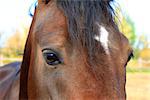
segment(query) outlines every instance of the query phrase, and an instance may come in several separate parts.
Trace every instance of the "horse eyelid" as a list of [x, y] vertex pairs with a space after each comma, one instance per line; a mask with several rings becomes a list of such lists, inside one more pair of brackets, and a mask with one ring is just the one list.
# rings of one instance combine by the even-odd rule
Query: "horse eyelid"
[[46, 50], [48, 50], [53, 52], [59, 55], [59, 51], [58, 51], [54, 49], [49, 48], [45, 48], [41, 50], [43, 51], [42, 52]]

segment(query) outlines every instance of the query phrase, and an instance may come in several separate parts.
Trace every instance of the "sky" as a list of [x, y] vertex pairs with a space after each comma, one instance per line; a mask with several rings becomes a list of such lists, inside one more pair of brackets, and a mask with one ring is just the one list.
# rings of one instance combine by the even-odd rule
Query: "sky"
[[[16, 30], [17, 29], [22, 29], [22, 26], [26, 26], [29, 27], [33, 17], [29, 16], [29, 9], [32, 4], [35, 0], [0, 0], [0, 34], [2, 34], [0, 37], [0, 47], [4, 45], [5, 41], [9, 36], [13, 35], [13, 34]], [[128, 15], [129, 15], [133, 22], [134, 22], [136, 29], [136, 34], [138, 35], [145, 34], [148, 38], [150, 42], [150, 26], [149, 28], [150, 20], [150, 14], [148, 10], [150, 9], [149, 3], [150, 5], [150, 0], [116, 0], [121, 7], [122, 9], [123, 14]]]
[[120, 5], [122, 9], [122, 12], [126, 14], [124, 15], [128, 15], [134, 23], [136, 28], [136, 34], [141, 35], [141, 34], [145, 34], [148, 38], [150, 42], [150, 10], [149, 12], [150, 8], [150, 0], [118, 0]]
[[19, 29], [20, 32], [23, 26], [29, 27], [32, 20], [32, 18], [33, 17], [29, 16], [29, 9], [31, 5], [34, 1], [32, 0], [0, 0], [0, 35], [1, 33], [0, 38], [0, 47], [4, 45], [6, 39], [7, 41], [8, 37], [13, 35], [13, 33], [17, 30], [15, 29]]

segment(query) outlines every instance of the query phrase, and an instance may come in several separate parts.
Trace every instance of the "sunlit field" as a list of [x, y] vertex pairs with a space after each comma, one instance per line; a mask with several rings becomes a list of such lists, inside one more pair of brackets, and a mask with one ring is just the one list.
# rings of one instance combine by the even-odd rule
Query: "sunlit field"
[[147, 73], [143, 72], [137, 72], [131, 73], [133, 72], [128, 72], [127, 75], [126, 91], [127, 93], [127, 100], [150, 100], [150, 71], [149, 73], [145, 72]]
[[146, 62], [139, 61], [131, 60], [128, 65], [127, 70], [127, 77], [126, 86], [127, 100], [150, 100], [150, 63], [148, 61]]

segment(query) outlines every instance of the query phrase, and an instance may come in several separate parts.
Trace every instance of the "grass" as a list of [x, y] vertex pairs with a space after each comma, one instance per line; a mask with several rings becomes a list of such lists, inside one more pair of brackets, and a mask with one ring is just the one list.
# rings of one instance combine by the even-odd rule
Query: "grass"
[[150, 72], [148, 72], [144, 70], [143, 72], [139, 71], [141, 72], [137, 72], [140, 70], [134, 70], [134, 72], [132, 71], [133, 72], [128, 72], [127, 74], [126, 89], [127, 96], [127, 100], [150, 100], [150, 74], [146, 74]]
[[127, 73], [149, 73], [150, 75], [150, 67], [135, 68], [134, 66], [134, 68], [130, 67], [127, 67], [126, 71], [127, 69]]

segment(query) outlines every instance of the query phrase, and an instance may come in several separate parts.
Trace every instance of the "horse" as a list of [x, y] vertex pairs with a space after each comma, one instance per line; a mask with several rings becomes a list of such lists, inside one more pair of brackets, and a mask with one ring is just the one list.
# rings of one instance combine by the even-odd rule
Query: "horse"
[[19, 81], [20, 77], [20, 70], [21, 62], [15, 62], [8, 64], [0, 67], [0, 100], [18, 100], [19, 96], [19, 87], [20, 79]]
[[129, 43], [127, 38], [120, 32], [117, 24], [115, 21], [115, 12], [111, 4], [115, 0], [38, 0], [38, 6], [36, 7], [32, 22], [28, 36], [25, 47], [23, 59], [20, 71], [19, 98], [21, 100], [29, 99], [30, 100], [34, 99], [35, 100], [95, 100], [126, 100], [126, 92], [125, 88], [126, 80], [126, 65], [132, 56], [133, 51]]

